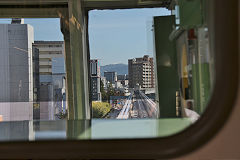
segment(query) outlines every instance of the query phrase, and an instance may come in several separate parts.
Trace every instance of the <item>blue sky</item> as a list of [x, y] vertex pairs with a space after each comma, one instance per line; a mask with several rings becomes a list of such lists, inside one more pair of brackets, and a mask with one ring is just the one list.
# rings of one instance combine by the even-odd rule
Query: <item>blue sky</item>
[[[151, 9], [142, 9], [108, 10], [96, 10], [90, 11], [89, 16], [89, 30], [90, 50], [91, 58], [100, 59], [100, 64], [103, 65], [118, 63], [122, 63], [127, 64], [128, 60], [135, 57], [140, 57], [146, 54], [153, 56], [153, 38], [151, 28], [153, 16], [159, 16], [168, 15], [171, 13], [167, 9], [161, 8], [153, 8]], [[35, 40], [58, 41], [63, 40], [63, 36], [60, 30], [60, 23], [59, 19], [53, 18], [45, 19], [25, 19], [25, 24], [31, 24], [34, 28], [34, 34]], [[0, 19], [0, 23], [11, 23], [11, 19]]]
[[153, 56], [153, 38], [151, 29], [152, 24], [153, 16], [169, 15], [171, 13], [167, 9], [161, 8], [157, 8], [153, 9], [138, 9], [116, 10], [95, 10], [90, 12], [89, 17], [89, 32], [90, 48], [91, 58], [95, 58], [100, 59], [101, 65], [116, 63], [122, 63], [127, 64], [129, 59], [136, 57], [140, 57], [146, 54]]
[[[34, 39], [37, 40], [54, 41], [63, 41], [63, 36], [60, 30], [60, 19], [56, 18], [45, 18], [33, 19], [27, 18], [23, 20], [25, 24], [29, 24], [33, 26], [34, 28]], [[9, 24], [11, 23], [11, 19], [0, 19], [0, 23], [3, 24]]]
[[24, 20], [25, 24], [29, 24], [33, 26], [34, 28], [34, 34], [35, 40], [39, 40], [52, 41], [63, 41], [63, 36], [60, 29], [60, 19], [56, 18], [47, 18], [49, 19], [44, 18], [46, 19], [26, 19]]

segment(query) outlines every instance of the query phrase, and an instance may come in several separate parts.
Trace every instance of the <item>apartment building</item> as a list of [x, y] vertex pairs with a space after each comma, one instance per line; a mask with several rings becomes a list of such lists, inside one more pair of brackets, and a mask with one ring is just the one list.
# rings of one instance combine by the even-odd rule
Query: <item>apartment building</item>
[[65, 62], [64, 56], [65, 52], [64, 47], [64, 42], [62, 41], [35, 41], [33, 45], [33, 47], [38, 49], [39, 53], [39, 66], [40, 88], [40, 119], [51, 120], [52, 120], [56, 119], [55, 115], [57, 114], [61, 114], [66, 112], [66, 89], [65, 84], [66, 79]]
[[129, 88], [136, 88], [134, 87], [139, 86], [142, 88], [153, 88], [155, 87], [154, 80], [154, 67], [153, 58], [152, 58], [147, 55], [142, 56], [144, 57], [139, 58], [129, 59], [128, 62], [129, 83]]
[[117, 72], [104, 72], [104, 77], [106, 77], [106, 80], [110, 83], [115, 84], [115, 83], [117, 80]]

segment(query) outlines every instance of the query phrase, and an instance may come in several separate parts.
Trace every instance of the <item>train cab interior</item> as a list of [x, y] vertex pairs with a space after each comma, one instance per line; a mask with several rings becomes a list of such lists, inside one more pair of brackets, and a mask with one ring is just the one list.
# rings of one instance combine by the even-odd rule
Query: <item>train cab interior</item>
[[[240, 60], [239, 55], [239, 25], [240, 5], [237, 0], [226, 1], [222, 0], [75, 0], [0, 0], [0, 159], [121, 159], [240, 159], [240, 133], [239, 116], [240, 112], [239, 77]], [[95, 45], [99, 46], [100, 55], [104, 55], [104, 48], [110, 48], [115, 45], [110, 41], [117, 41], [117, 36], [112, 36], [106, 46], [102, 46], [106, 30], [111, 35], [111, 27], [116, 26], [120, 35], [127, 31], [126, 24], [117, 23], [136, 11], [133, 20], [143, 16], [148, 13], [147, 9], [168, 14], [150, 15], [150, 21], [152, 56], [145, 55], [140, 58], [128, 57], [128, 74], [119, 84], [117, 80], [108, 80], [109, 75], [119, 78], [114, 71], [99, 72], [103, 67], [99, 65], [97, 58], [92, 58]], [[50, 37], [49, 33], [57, 30], [62, 35], [62, 40], [39, 40], [36, 31], [42, 28], [46, 32], [39, 33]], [[120, 12], [119, 17], [109, 24], [99, 23], [115, 12]], [[138, 29], [135, 23], [133, 30], [121, 41], [126, 41], [135, 35], [130, 33]], [[140, 48], [136, 36], [129, 46]], [[100, 26], [99, 38], [91, 31]], [[51, 30], [49, 26], [52, 19], [57, 27]], [[96, 26], [92, 27], [96, 18], [103, 14], [103, 19], [96, 21]], [[127, 52], [127, 47], [122, 46], [121, 52]], [[112, 53], [111, 57], [116, 57], [120, 55]], [[36, 22], [46, 19], [43, 24]], [[65, 71], [60, 73], [59, 68]]]

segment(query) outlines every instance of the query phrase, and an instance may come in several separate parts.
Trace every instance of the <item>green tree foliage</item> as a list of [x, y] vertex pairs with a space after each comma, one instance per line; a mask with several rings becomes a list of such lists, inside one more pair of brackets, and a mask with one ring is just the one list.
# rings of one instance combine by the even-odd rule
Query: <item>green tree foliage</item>
[[100, 90], [102, 98], [102, 101], [106, 102], [107, 100], [108, 102], [108, 98], [107, 93], [104, 89], [104, 85], [102, 81], [100, 81]]
[[115, 91], [113, 87], [112, 88], [112, 83], [108, 84], [107, 89], [107, 91], [104, 90], [104, 85], [102, 81], [100, 83], [100, 89], [102, 97], [102, 101], [105, 102], [109, 102], [110, 100], [110, 96], [114, 96], [115, 95]]
[[110, 96], [124, 96], [124, 93], [119, 91], [115, 91], [115, 90], [112, 85], [112, 83], [109, 83], [107, 87], [107, 90], [104, 89], [104, 85], [102, 81], [100, 81], [100, 89], [102, 97], [102, 101], [105, 102], [109, 102], [110, 100]]
[[107, 114], [111, 109], [111, 107], [109, 103], [103, 102], [92, 102], [92, 106], [93, 118], [101, 118]]
[[110, 96], [114, 96], [115, 92], [114, 87], [113, 89], [112, 84], [111, 82], [108, 86], [107, 93], [107, 98], [109, 102], [110, 100]]

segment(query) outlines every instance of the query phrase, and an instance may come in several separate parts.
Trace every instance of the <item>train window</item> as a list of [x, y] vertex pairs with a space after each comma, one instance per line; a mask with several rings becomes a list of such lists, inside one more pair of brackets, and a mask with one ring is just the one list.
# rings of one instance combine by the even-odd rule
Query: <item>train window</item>
[[[200, 1], [195, 7], [195, 11], [190, 13], [196, 17], [192, 19], [187, 18], [189, 14], [185, 9], [187, 2], [183, 3], [179, 3], [171, 12], [165, 8], [106, 10], [93, 10], [89, 12], [89, 35], [90, 57], [90, 70], [91, 80], [90, 101], [92, 101], [92, 117], [96, 123], [101, 120], [110, 120], [114, 119], [121, 120], [127, 120], [129, 124], [142, 123], [147, 119], [149, 124], [155, 124], [157, 119], [157, 125], [152, 125], [158, 129], [157, 136], [168, 136], [176, 133], [184, 129], [197, 121], [204, 112], [211, 95], [215, 77], [214, 68], [214, 58], [213, 54], [210, 50], [208, 23], [206, 18], [200, 9]], [[119, 130], [112, 129], [120, 134], [113, 134], [118, 138], [122, 138]], [[133, 131], [128, 133], [137, 137], [139, 132]], [[113, 136], [107, 134], [108, 139]], [[144, 129], [151, 131], [148, 127]], [[107, 128], [111, 128], [110, 124]], [[170, 128], [163, 128], [167, 126]], [[122, 121], [120, 123], [126, 123]]]
[[[89, 35], [90, 57], [91, 91], [92, 109], [93, 111], [92, 118], [101, 118], [106, 120], [119, 119], [158, 119], [159, 110], [156, 102], [155, 79], [155, 63], [153, 45], [153, 16], [171, 15], [169, 10], [161, 8], [155, 8], [153, 9], [134, 9], [112, 10], [94, 10], [89, 12]], [[100, 108], [104, 108], [104, 104], [110, 107], [103, 114]]]
[[[24, 43], [18, 39], [27, 35], [26, 44], [30, 44], [27, 48], [32, 51], [28, 53], [29, 57], [26, 62], [21, 62], [22, 57], [10, 56], [9, 63], [3, 66], [4, 80], [8, 73], [5, 69], [10, 68], [10, 78], [6, 83], [10, 82], [10, 87], [2, 82], [2, 90], [1, 121], [36, 120], [40, 121], [47, 120], [70, 120], [87, 119], [91, 117], [92, 128], [91, 139], [132, 138], [142, 138], [170, 136], [184, 129], [198, 120], [206, 108], [214, 82], [214, 57], [210, 50], [208, 24], [206, 18], [200, 9], [201, 3], [197, 2], [193, 14], [196, 18], [192, 19], [188, 18], [189, 13], [185, 9], [187, 2], [178, 2], [171, 8], [155, 8], [108, 10], [92, 10], [88, 12], [88, 27], [90, 59], [88, 64], [84, 62], [84, 51], [82, 58], [72, 52], [74, 58], [67, 60], [69, 52], [65, 47], [60, 29], [59, 19], [54, 19], [51, 26], [51, 19], [25, 19], [25, 24], [33, 24], [34, 28], [24, 24], [24, 19], [13, 18], [10, 24], [2, 24], [2, 34], [9, 35], [4, 37], [9, 37], [9, 55], [13, 54], [20, 55], [17, 51], [12, 49], [10, 45], [22, 52]], [[124, 129], [133, 128], [135, 129], [124, 134], [117, 129], [124, 125]], [[71, 64], [74, 72], [70, 75], [64, 70], [68, 70]], [[18, 64], [26, 64], [24, 69], [30, 71], [19, 70]], [[87, 76], [81, 70], [89, 71], [90, 77], [86, 82]], [[80, 91], [84, 93], [82, 98], [75, 94]], [[10, 104], [11, 112], [4, 112], [10, 107], [3, 102]], [[74, 21], [78, 25], [75, 17], [71, 17], [70, 22]], [[146, 124], [143, 130], [136, 126]], [[78, 31], [74, 31], [77, 36], [83, 35]], [[6, 43], [7, 39], [2, 39], [2, 43]], [[20, 27], [27, 27], [26, 32]], [[78, 78], [85, 76], [85, 81]], [[90, 100], [86, 95], [88, 90]], [[89, 90], [84, 88], [89, 85]], [[30, 76], [24, 75], [22, 71]], [[26, 78], [25, 81], [20, 75]], [[6, 57], [1, 59], [5, 61]], [[105, 123], [106, 119], [110, 121]], [[120, 121], [112, 121], [115, 119]]]
[[[160, 1], [140, 0], [108, 1], [95, 0], [27, 1], [9, 1], [1, 0], [0, 5], [0, 18], [9, 18], [0, 20], [0, 82], [0, 153], [3, 157], [40, 158], [46, 158], [50, 155], [56, 158], [83, 158], [87, 159], [98, 158], [169, 158], [189, 152], [205, 143], [216, 134], [223, 125], [230, 113], [236, 96], [238, 80], [237, 27], [237, 1], [225, 2], [217, 0], [210, 1], [202, 0]], [[228, 23], [223, 22], [225, 18]]]

